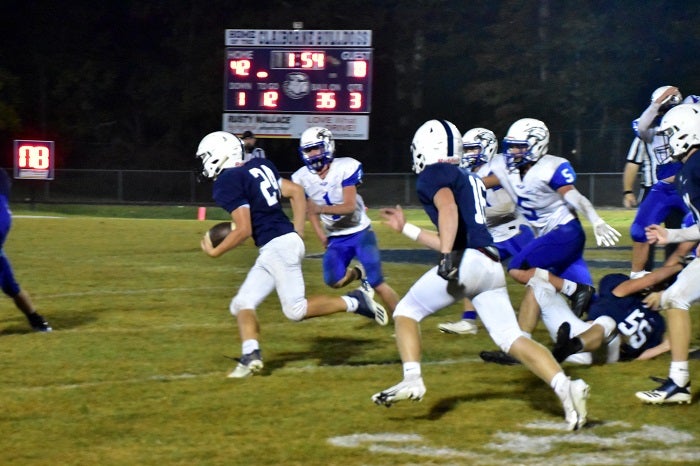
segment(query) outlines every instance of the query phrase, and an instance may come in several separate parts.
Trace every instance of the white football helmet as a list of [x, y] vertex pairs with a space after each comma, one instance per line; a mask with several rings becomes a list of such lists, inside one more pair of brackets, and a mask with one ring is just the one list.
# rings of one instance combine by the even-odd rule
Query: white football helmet
[[[334, 157], [335, 145], [334, 139], [332, 133], [329, 129], [322, 127], [310, 127], [301, 134], [299, 145], [299, 150], [302, 160], [311, 172], [316, 173], [322, 170], [323, 167], [331, 163]], [[320, 154], [310, 156], [309, 153], [312, 150], [318, 148], [322, 151]]]
[[526, 164], [535, 162], [547, 153], [550, 136], [548, 128], [542, 121], [531, 118], [523, 118], [512, 124], [505, 137], [503, 143], [503, 149], [508, 167], [512, 170], [517, 169]]
[[657, 159], [662, 160], [672, 158], [678, 160], [684, 157], [691, 148], [700, 146], [700, 104], [682, 104], [670, 109], [663, 117], [658, 128], [658, 134], [664, 136], [667, 144], [662, 148], [655, 149]]
[[411, 151], [413, 159], [413, 171], [417, 174], [421, 173], [426, 166], [437, 163], [448, 163], [459, 164], [463, 153], [461, 133], [454, 124], [446, 120], [437, 120], [433, 119], [426, 122], [418, 128], [413, 138], [411, 146]]
[[243, 143], [238, 137], [230, 133], [223, 131], [217, 131], [209, 134], [204, 137], [199, 144], [196, 155], [202, 162], [202, 166], [201, 175], [207, 178], [215, 179], [224, 169], [235, 167], [243, 164], [243, 156], [244, 152]]
[[[469, 130], [462, 136], [464, 153], [461, 160], [460, 167], [468, 169], [474, 168], [489, 162], [497, 152], [498, 144], [495, 134], [491, 131], [485, 128], [477, 127]], [[466, 153], [468, 150], [470, 153]]]
[[[683, 98], [680, 92], [667, 97], [661, 104], [660, 111], [666, 111], [671, 108], [681, 103]], [[652, 104], [671, 86], [667, 85], [660, 87], [653, 91], [650, 100]]]

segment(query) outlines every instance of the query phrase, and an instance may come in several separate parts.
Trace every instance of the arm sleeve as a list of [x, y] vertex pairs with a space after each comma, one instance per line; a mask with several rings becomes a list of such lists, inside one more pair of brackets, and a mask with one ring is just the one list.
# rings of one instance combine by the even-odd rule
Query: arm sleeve
[[655, 134], [655, 128], [652, 127], [654, 120], [658, 114], [660, 106], [660, 104], [655, 103], [651, 103], [633, 124], [638, 137], [644, 141], [650, 143], [653, 141]]
[[668, 235], [667, 239], [669, 243], [677, 243], [689, 241], [700, 241], [700, 228], [696, 225], [687, 228], [677, 229], [667, 229]]
[[593, 206], [587, 198], [580, 194], [579, 190], [573, 189], [564, 194], [564, 200], [579, 212], [583, 213], [592, 225], [594, 225], [602, 220], [596, 212]]

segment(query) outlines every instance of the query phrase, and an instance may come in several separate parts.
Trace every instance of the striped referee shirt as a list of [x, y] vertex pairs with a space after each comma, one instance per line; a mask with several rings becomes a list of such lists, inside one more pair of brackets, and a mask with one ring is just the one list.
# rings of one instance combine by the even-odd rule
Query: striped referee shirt
[[656, 158], [650, 155], [651, 145], [644, 142], [639, 137], [635, 137], [630, 147], [625, 161], [639, 165], [640, 164], [641, 184], [644, 188], [648, 188], [655, 184], [658, 181], [656, 175]]

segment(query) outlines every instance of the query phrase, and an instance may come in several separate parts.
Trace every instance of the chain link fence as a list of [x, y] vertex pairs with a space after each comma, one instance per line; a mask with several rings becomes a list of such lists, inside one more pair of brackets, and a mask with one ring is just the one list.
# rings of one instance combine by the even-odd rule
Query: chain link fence
[[[39, 203], [114, 204], [207, 205], [213, 205], [210, 181], [197, 182], [196, 173], [188, 171], [106, 170], [86, 170], [60, 169], [55, 171], [55, 179], [51, 181], [25, 180], [13, 180], [12, 202]], [[412, 173], [365, 173], [363, 184], [358, 189], [368, 207], [373, 208], [399, 204], [407, 206], [419, 205], [415, 190], [416, 176]], [[589, 199], [594, 205], [604, 207], [620, 207], [622, 200], [622, 173], [581, 173], [577, 175], [576, 188]], [[291, 173], [281, 173], [287, 179]]]

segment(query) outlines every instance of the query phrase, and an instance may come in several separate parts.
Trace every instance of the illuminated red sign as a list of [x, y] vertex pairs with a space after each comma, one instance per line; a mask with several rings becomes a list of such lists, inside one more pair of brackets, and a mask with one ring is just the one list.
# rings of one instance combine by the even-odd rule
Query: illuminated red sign
[[19, 179], [29, 179], [54, 180], [55, 155], [54, 146], [54, 141], [24, 140], [15, 140], [13, 153], [14, 165], [14, 178]]

